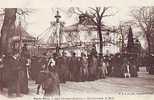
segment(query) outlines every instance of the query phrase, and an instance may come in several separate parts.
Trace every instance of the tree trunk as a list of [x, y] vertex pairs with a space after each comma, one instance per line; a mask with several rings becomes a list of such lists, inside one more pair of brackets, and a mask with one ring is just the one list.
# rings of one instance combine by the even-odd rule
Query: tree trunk
[[101, 56], [102, 54], [103, 56], [103, 45], [102, 34], [101, 29], [101, 25], [98, 25], [98, 32], [100, 43], [100, 50], [99, 48], [100, 52], [99, 50]]
[[2, 53], [10, 51], [10, 46], [9, 41], [10, 37], [12, 37], [15, 32], [15, 24], [16, 16], [17, 8], [5, 8], [5, 13], [4, 20], [1, 31], [1, 36], [0, 40], [1, 52]]
[[150, 40], [150, 36], [147, 32], [146, 34], [145, 32], [148, 44], [148, 55], [150, 55], [151, 51], [151, 45]]
[[121, 40], [122, 43], [121, 52], [124, 53], [124, 37], [122, 27], [120, 25], [120, 31], [122, 42]]
[[149, 41], [148, 43], [148, 55], [150, 55], [151, 51], [151, 45]]

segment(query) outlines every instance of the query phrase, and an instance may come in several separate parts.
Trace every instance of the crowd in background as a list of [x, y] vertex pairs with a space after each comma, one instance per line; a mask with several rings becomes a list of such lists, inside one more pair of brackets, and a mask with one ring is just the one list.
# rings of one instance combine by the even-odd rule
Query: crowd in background
[[[116, 77], [124, 77], [124, 73], [126, 73], [128, 71], [127, 66], [129, 66], [129, 72], [132, 78], [133, 77], [137, 77], [137, 73], [138, 69], [134, 60], [130, 57], [129, 59], [126, 57], [124, 57], [119, 54], [114, 55], [110, 56], [103, 56], [99, 55], [96, 53], [92, 53], [88, 55], [84, 54], [86, 53], [81, 52], [81, 56], [80, 57], [76, 56], [75, 51], [74, 53], [73, 51], [71, 56], [67, 56], [66, 52], [64, 50], [61, 55], [59, 55], [55, 53], [52, 57], [48, 58], [43, 57], [45, 58], [34, 57], [32, 60], [32, 66], [30, 70], [32, 79], [35, 80], [37, 80], [37, 75], [38, 77], [39, 72], [42, 68], [41, 66], [48, 66], [48, 69], [50, 69], [50, 71], [54, 69], [57, 73], [59, 77], [60, 83], [64, 83], [67, 81], [83, 82], [84, 81], [92, 81], [103, 78], [104, 79], [109, 76]], [[38, 68], [39, 65], [40, 67]]]
[[22, 52], [21, 53], [15, 50], [12, 54], [4, 54], [1, 56], [0, 63], [0, 88], [2, 92], [4, 87], [8, 87], [8, 95], [10, 96], [14, 94], [15, 92], [18, 97], [21, 93], [28, 94], [29, 91], [28, 86], [28, 79], [31, 79], [37, 82], [35, 83], [38, 84], [37, 90], [36, 90], [38, 95], [41, 85], [45, 91], [45, 94], [49, 94], [53, 93], [54, 90], [55, 94], [60, 94], [60, 88], [59, 84], [62, 83], [66, 83], [66, 81], [82, 82], [87, 81], [92, 81], [103, 78], [104, 80], [107, 76], [118, 77], [124, 77], [124, 73], [130, 73], [131, 77], [137, 77], [137, 71], [138, 69], [133, 58], [134, 57], [125, 57], [118, 54], [110, 56], [103, 56], [100, 54], [95, 53], [97, 52], [92, 52], [88, 55], [82, 52], [80, 57], [76, 56], [76, 52], [72, 52], [71, 57], [69, 55], [69, 58], [64, 50], [62, 54], [54, 53], [51, 57], [50, 55], [49, 59], [45, 53], [43, 57], [34, 57], [30, 58], [29, 54], [27, 52], [26, 46], [22, 48]]

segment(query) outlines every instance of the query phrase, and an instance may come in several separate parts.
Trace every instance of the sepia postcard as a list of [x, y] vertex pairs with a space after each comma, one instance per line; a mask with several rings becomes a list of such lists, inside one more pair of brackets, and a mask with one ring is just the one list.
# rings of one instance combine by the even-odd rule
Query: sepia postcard
[[154, 100], [154, 0], [0, 0], [0, 100]]

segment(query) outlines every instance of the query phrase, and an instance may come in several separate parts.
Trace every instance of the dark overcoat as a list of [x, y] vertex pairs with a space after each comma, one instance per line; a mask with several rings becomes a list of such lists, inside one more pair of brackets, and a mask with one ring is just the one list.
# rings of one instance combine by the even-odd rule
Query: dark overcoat
[[68, 80], [69, 74], [68, 60], [68, 58], [66, 57], [59, 57], [56, 61], [56, 70], [58, 74], [61, 81], [64, 82], [67, 80]]

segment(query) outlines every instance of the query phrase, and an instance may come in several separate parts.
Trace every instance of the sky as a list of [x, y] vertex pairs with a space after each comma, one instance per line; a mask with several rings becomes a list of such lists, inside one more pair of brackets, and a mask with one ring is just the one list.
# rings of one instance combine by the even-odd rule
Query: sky
[[90, 6], [94, 6], [98, 5], [105, 6], [103, 5], [108, 6], [124, 6], [122, 7], [129, 6], [145, 6], [154, 5], [154, 0], [0, 0], [1, 3], [0, 4], [1, 7], [13, 7], [24, 8], [22, 7], [27, 8], [47, 8], [55, 6], [63, 7], [78, 6], [83, 6], [81, 7]]

